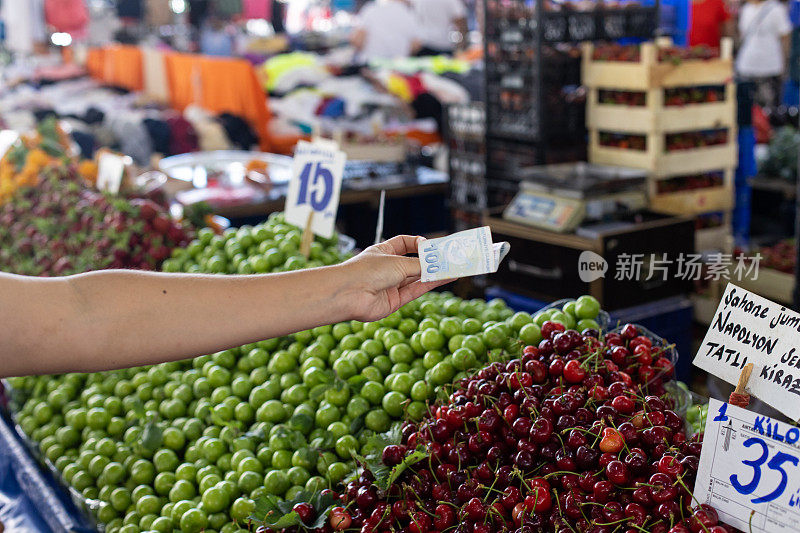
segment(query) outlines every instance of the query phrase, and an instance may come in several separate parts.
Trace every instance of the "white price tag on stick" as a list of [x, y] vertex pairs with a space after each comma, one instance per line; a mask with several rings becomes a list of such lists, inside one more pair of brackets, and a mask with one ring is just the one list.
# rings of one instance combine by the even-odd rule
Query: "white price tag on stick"
[[794, 420], [800, 419], [800, 314], [739, 287], [729, 283], [704, 339], [693, 361], [694, 365], [732, 384], [737, 384], [740, 373], [747, 363], [754, 363], [754, 369], [748, 387], [750, 393]]
[[707, 503], [716, 509], [721, 521], [744, 531], [776, 533], [800, 531], [800, 441], [800, 429], [790, 425], [711, 398], [694, 492], [695, 498], [701, 503]]
[[346, 159], [346, 154], [338, 149], [335, 143], [323, 141], [308, 142], [301, 141], [297, 144], [293, 161], [292, 179], [289, 184], [286, 200], [285, 215], [287, 222], [304, 228], [308, 222], [310, 212], [315, 213], [311, 219], [311, 231], [315, 234], [328, 239], [333, 235]]
[[0, 133], [0, 159], [2, 159], [11, 148], [15, 144], [19, 138], [19, 134], [13, 130], [2, 130]]
[[106, 191], [116, 195], [119, 192], [124, 174], [126, 163], [131, 159], [126, 156], [105, 152], [98, 155], [98, 167], [97, 188], [102, 191]]

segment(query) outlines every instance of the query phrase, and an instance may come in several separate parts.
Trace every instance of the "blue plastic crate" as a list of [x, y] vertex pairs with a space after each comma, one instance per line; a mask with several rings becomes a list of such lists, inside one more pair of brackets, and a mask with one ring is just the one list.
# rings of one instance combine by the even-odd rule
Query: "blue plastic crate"
[[796, 106], [800, 105], [800, 85], [797, 81], [787, 80], [784, 85], [783, 98], [783, 104], [787, 106]]
[[36, 528], [28, 529], [23, 528], [19, 531], [35, 531], [61, 533], [91, 533], [95, 530], [86, 518], [72, 503], [58, 484], [49, 473], [40, 468], [21, 441], [10, 421], [0, 412], [0, 464], [6, 472], [13, 475], [14, 479], [0, 480], [0, 497], [4, 491], [10, 494], [19, 489], [17, 503], [3, 510], [3, 518], [12, 517], [15, 523], [29, 525], [36, 524]]
[[745, 185], [748, 179], [756, 175], [757, 171], [757, 167], [755, 157], [755, 137], [754, 130], [752, 126], [740, 127], [738, 134], [738, 165], [736, 170], [735, 183]]
[[735, 193], [735, 206], [733, 214], [733, 232], [737, 245], [743, 245], [749, 242], [750, 234], [752, 189], [749, 184], [741, 185], [737, 183]]
[[493, 286], [486, 289], [485, 294], [486, 299], [500, 298], [504, 300], [510, 308], [517, 312], [522, 311], [533, 314], [547, 306], [550, 302], [536, 300], [498, 287]]

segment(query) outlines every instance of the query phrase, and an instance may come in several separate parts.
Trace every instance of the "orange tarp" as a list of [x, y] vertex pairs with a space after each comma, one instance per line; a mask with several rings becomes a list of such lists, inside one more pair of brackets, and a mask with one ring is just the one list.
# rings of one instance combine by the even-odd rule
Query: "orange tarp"
[[170, 88], [170, 103], [175, 109], [180, 110], [193, 103], [213, 113], [229, 112], [241, 116], [246, 119], [259, 137], [261, 150], [282, 153], [290, 153], [299, 138], [298, 136], [272, 136], [268, 130], [268, 124], [271, 118], [266, 97], [253, 67], [247, 60], [235, 58], [220, 58], [191, 54], [172, 53], [165, 56], [167, 75]]
[[101, 48], [90, 48], [87, 54], [86, 67], [91, 77], [99, 80], [102, 79], [102, 74], [104, 70], [104, 63], [105, 49]]
[[[170, 96], [170, 106], [179, 111], [193, 103], [213, 113], [230, 112], [246, 119], [259, 137], [261, 150], [290, 154], [299, 136], [272, 136], [267, 129], [271, 116], [268, 108], [267, 97], [258, 80], [253, 66], [247, 60], [235, 58], [220, 58], [174, 52], [164, 54], [165, 67]], [[114, 45], [88, 51], [87, 68], [93, 77], [107, 84], [124, 87], [130, 90], [140, 91], [144, 88], [142, 51], [137, 46], [123, 45]]]
[[86, 68], [91, 76], [106, 84], [121, 87], [133, 91], [140, 91], [144, 88], [143, 79], [143, 73], [142, 52], [138, 47], [129, 45], [113, 45], [102, 48], [93, 48], [88, 51]]

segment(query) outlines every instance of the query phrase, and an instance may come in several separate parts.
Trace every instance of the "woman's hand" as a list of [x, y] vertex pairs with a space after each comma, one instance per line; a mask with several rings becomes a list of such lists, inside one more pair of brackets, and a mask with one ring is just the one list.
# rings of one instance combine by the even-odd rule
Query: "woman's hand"
[[355, 319], [362, 321], [374, 321], [384, 317], [428, 291], [451, 281], [445, 280], [424, 283], [420, 281], [420, 266], [418, 257], [407, 257], [406, 254], [416, 253], [421, 237], [400, 235], [379, 244], [368, 247], [362, 253], [337, 267], [343, 276], [344, 294], [341, 295], [348, 303], [349, 314]]
[[[419, 237], [400, 236], [368, 248], [356, 257], [341, 265], [265, 275], [224, 276], [108, 270], [58, 278], [33, 278], [0, 273], [0, 322], [3, 326], [3, 340], [0, 344], [0, 377], [33, 374], [88, 372], [153, 364], [192, 357], [349, 319], [372, 321], [382, 318], [428, 291], [449, 280], [421, 284], [419, 258], [404, 256], [417, 251]], [[223, 313], [210, 313], [208, 309], [224, 309]]]

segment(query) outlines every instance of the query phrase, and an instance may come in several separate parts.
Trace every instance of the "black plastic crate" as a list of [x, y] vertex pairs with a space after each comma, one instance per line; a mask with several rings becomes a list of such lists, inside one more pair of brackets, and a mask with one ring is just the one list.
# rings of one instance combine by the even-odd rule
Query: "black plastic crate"
[[[548, 145], [585, 143], [585, 96], [581, 90], [581, 56], [578, 44], [585, 41], [631, 38], [650, 38], [658, 28], [660, 6], [631, 5], [609, 8], [598, 2], [590, 10], [578, 10], [570, 3], [558, 4], [543, 0], [485, 0], [485, 55], [487, 138]], [[491, 160], [507, 159], [506, 153], [496, 156], [488, 149], [489, 170], [496, 166]], [[537, 162], [544, 162], [540, 156]]]
[[537, 57], [532, 57], [522, 66], [512, 68], [503, 63], [487, 62], [487, 84], [486, 99], [487, 135], [530, 141], [548, 140], [569, 142], [585, 137], [585, 92], [581, 88], [581, 59], [579, 48], [548, 45], [543, 45]]
[[446, 140], [449, 152], [448, 162], [450, 179], [450, 190], [449, 203], [451, 208], [470, 213], [479, 213], [488, 206], [486, 188], [485, 110], [481, 103], [473, 103], [464, 105], [450, 105], [447, 109], [447, 117]]
[[658, 27], [659, 19], [659, 5], [644, 6], [640, 5], [630, 5], [622, 7], [605, 7], [600, 3], [595, 4], [595, 9], [577, 10], [563, 4], [557, 9], [546, 9], [535, 1], [519, 0], [487, 0], [486, 5], [486, 37], [490, 40], [499, 36], [506, 36], [502, 41], [507, 45], [535, 41], [540, 28], [541, 43], [574, 43], [597, 40], [617, 40], [625, 38], [651, 38]]

